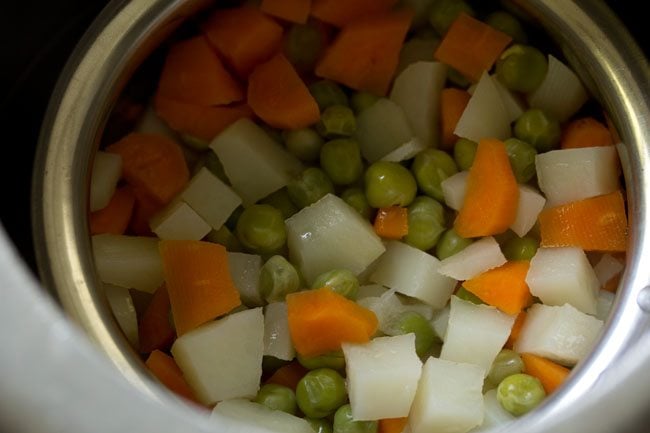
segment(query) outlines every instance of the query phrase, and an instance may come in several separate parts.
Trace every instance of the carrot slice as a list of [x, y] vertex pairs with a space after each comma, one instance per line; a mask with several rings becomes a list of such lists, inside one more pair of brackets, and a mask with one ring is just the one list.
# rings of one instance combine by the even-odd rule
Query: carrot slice
[[467, 77], [475, 82], [479, 80], [483, 72], [490, 70], [500, 55], [512, 40], [510, 36], [462, 12], [452, 24], [440, 44], [434, 55], [436, 59], [451, 66]]
[[162, 204], [167, 204], [178, 193], [183, 189], [189, 180], [189, 171], [180, 145], [171, 139], [164, 136], [155, 134], [131, 133], [117, 142], [107, 147], [107, 151], [121, 155], [123, 162], [123, 176], [129, 184], [137, 188], [141, 188], [152, 198]]
[[180, 133], [189, 135], [196, 138], [206, 141], [210, 141], [234, 122], [242, 118], [251, 118], [253, 115], [252, 111], [247, 104], [241, 104], [233, 106], [201, 106], [171, 99], [157, 93], [154, 99], [154, 107], [158, 116], [166, 122], [171, 128]]
[[193, 38], [175, 43], [170, 49], [163, 68], [159, 83], [158, 91], [161, 95], [184, 102], [206, 106], [227, 104], [242, 100], [244, 95], [240, 86], [224, 67], [219, 58], [202, 35]]
[[311, 0], [263, 0], [260, 7], [262, 11], [268, 14], [291, 22], [303, 24], [307, 22], [311, 7]]
[[475, 295], [488, 305], [494, 306], [506, 313], [512, 315], [519, 314], [523, 309], [531, 304], [532, 300], [532, 296], [525, 280], [529, 267], [529, 261], [511, 261], [501, 266], [487, 271], [469, 280], [465, 281], [462, 285], [467, 290]]
[[619, 190], [612, 193], [574, 202], [543, 210], [539, 216], [541, 235], [541, 246], [548, 247], [577, 246], [587, 251], [625, 252], [627, 242], [627, 222], [623, 193]]
[[549, 360], [529, 353], [522, 353], [521, 357], [524, 363], [524, 372], [539, 379], [547, 394], [554, 392], [566, 379], [570, 373], [569, 369]]
[[312, 16], [324, 22], [340, 27], [345, 25], [356, 19], [373, 14], [389, 11], [397, 4], [398, 0], [348, 0], [344, 1], [336, 0], [313, 0], [311, 10]]
[[561, 141], [561, 148], [566, 149], [571, 148], [594, 147], [614, 145], [613, 137], [607, 126], [592, 117], [586, 117], [571, 121], [564, 129]]
[[277, 54], [268, 61], [257, 66], [249, 77], [248, 102], [254, 113], [271, 126], [283, 129], [296, 129], [306, 127], [315, 123], [319, 120], [320, 116], [318, 105], [306, 86], [293, 67], [283, 54]]
[[[386, 95], [398, 64], [400, 50], [414, 14], [407, 10], [400, 10], [379, 15], [365, 16], [351, 22], [343, 28], [336, 39], [327, 49], [316, 67], [315, 72], [317, 76], [339, 82], [357, 90], [363, 90], [382, 96]], [[340, 5], [346, 3], [336, 2]]]
[[294, 390], [295, 390], [300, 379], [309, 371], [298, 362], [297, 361], [293, 361], [288, 364], [283, 366], [278, 369], [267, 379], [265, 383], [270, 384], [275, 384], [285, 386]]
[[390, 239], [400, 239], [408, 234], [408, 213], [407, 208], [396, 206], [392, 206], [390, 207], [380, 208], [376, 215], [374, 223], [374, 229], [377, 235], [383, 238]]
[[513, 325], [508, 339], [504, 347], [507, 348], [512, 349], [515, 343], [519, 337], [521, 333], [522, 328], [526, 318], [526, 311], [521, 311], [517, 316]]
[[239, 293], [232, 280], [228, 263], [228, 257], [226, 249], [221, 245], [208, 242], [180, 240], [162, 240], [159, 244], [165, 278], [177, 333], [180, 336], [207, 322], [227, 313], [241, 304]]
[[157, 349], [162, 350], [168, 349], [174, 340], [175, 336], [175, 332], [170, 323], [170, 317], [171, 307], [167, 290], [165, 285], [162, 285], [153, 295], [147, 307], [141, 317], [138, 326], [138, 330], [141, 353], [149, 353]]
[[469, 172], [466, 195], [463, 204], [455, 221], [454, 226], [458, 234], [465, 238], [488, 236], [504, 232], [511, 226], [515, 219], [517, 211], [519, 191], [509, 160], [504, 143], [495, 139], [484, 139], [479, 142], [475, 158]]
[[132, 215], [135, 201], [134, 195], [130, 187], [126, 186], [117, 189], [106, 207], [97, 211], [91, 213], [89, 219], [90, 231], [92, 235], [105, 233], [116, 234], [123, 234], [127, 228]]
[[378, 325], [378, 320], [374, 313], [328, 288], [322, 288], [287, 295], [286, 299], [288, 310], [288, 320], [291, 337], [297, 352], [306, 357], [319, 355], [340, 349], [343, 342], [360, 343], [367, 342], [374, 334]]
[[404, 430], [408, 421], [407, 416], [402, 418], [396, 418], [382, 419], [378, 420], [378, 433], [402, 433]]
[[204, 24], [203, 31], [209, 41], [235, 70], [244, 78], [253, 70], [256, 65], [265, 61], [278, 51], [281, 45], [283, 31], [282, 27], [271, 18], [263, 14], [259, 9], [248, 6], [243, 6], [238, 8], [217, 10]]
[[451, 149], [458, 138], [454, 133], [455, 128], [465, 109], [471, 97], [467, 91], [455, 88], [444, 88], [441, 93], [440, 111], [441, 121], [441, 129], [442, 133], [441, 148], [447, 149]]
[[158, 350], [153, 350], [145, 362], [145, 364], [148, 368], [161, 383], [176, 394], [184, 398], [194, 402], [199, 403], [193, 391], [185, 380], [182, 372], [172, 357]]

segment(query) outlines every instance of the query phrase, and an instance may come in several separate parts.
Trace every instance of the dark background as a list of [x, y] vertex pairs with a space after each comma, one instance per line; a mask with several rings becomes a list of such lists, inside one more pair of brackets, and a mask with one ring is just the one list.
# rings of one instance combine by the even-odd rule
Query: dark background
[[[0, 220], [30, 266], [34, 269], [34, 260], [29, 216], [30, 208], [31, 169], [36, 144], [42, 119], [51, 90], [66, 59], [88, 25], [107, 2], [106, 0], [19, 0], [0, 2], [0, 52], [2, 56], [0, 71], [0, 121], [2, 133], [5, 165], [0, 171], [0, 184], [4, 193], [0, 202]], [[643, 40], [646, 17], [640, 10], [639, 3], [625, 0], [614, 0], [607, 2], [619, 15], [639, 42]]]

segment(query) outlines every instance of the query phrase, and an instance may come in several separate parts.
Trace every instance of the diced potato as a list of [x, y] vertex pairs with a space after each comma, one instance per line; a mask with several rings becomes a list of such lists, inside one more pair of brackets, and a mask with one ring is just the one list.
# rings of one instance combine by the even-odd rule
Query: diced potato
[[461, 171], [447, 178], [441, 182], [441, 186], [445, 202], [449, 207], [455, 210], [460, 210], [463, 204], [465, 197], [467, 186], [467, 181], [469, 173], [468, 171]]
[[98, 274], [102, 282], [126, 288], [130, 288], [150, 293], [154, 292], [164, 281], [162, 263], [158, 248], [158, 239], [150, 237], [129, 236], [123, 235], [101, 234], [92, 237], [92, 245], [95, 263]]
[[407, 417], [416, 392], [421, 371], [422, 363], [415, 352], [415, 334], [411, 333], [392, 337], [380, 337], [364, 344], [356, 344], [344, 343], [342, 347], [346, 362], [347, 386], [352, 411], [352, 415], [355, 420], [377, 420], [383, 418]]
[[434, 331], [440, 340], [444, 342], [449, 320], [450, 312], [450, 305], [448, 304], [442, 309], [434, 312], [431, 322]]
[[513, 122], [521, 116], [525, 110], [525, 105], [522, 100], [502, 84], [496, 75], [491, 75], [492, 80], [501, 97], [501, 99], [508, 115], [508, 119]]
[[233, 399], [220, 402], [213, 410], [211, 414], [210, 419], [214, 421], [220, 433], [314, 433], [307, 421], [303, 419], [285, 412], [271, 409], [261, 404], [242, 399]]
[[385, 247], [368, 221], [364, 219], [359, 213], [341, 199], [333, 194], [328, 194], [317, 202], [303, 209], [285, 221], [287, 232], [287, 242], [292, 263], [297, 265], [309, 286], [318, 275], [333, 269], [344, 268], [356, 274], [360, 273], [385, 251]]
[[519, 198], [516, 217], [510, 228], [514, 232], [520, 237], [524, 237], [532, 228], [536, 223], [539, 214], [545, 206], [546, 200], [540, 193], [533, 188], [526, 185], [519, 185]]
[[187, 204], [181, 200], [175, 200], [166, 207], [160, 212], [153, 216], [149, 223], [151, 229], [160, 239], [179, 240], [199, 240], [206, 236], [211, 230], [210, 225]]
[[378, 284], [367, 284], [359, 287], [357, 294], [357, 301], [365, 298], [374, 297], [380, 297], [389, 290], [385, 287]]
[[503, 425], [515, 420], [517, 418], [504, 409], [497, 399], [496, 389], [488, 390], [484, 395], [484, 400], [485, 414], [483, 422], [479, 428], [472, 431], [473, 433], [484, 432]]
[[425, 319], [430, 320], [433, 316], [433, 311], [430, 306], [422, 303], [417, 303], [405, 302], [396, 295], [394, 290], [390, 290], [378, 297], [367, 297], [357, 300], [358, 304], [374, 312], [378, 320], [378, 330], [385, 334], [391, 333], [393, 322], [402, 314], [406, 312], [415, 312], [422, 315]]
[[594, 271], [600, 283], [601, 287], [604, 287], [610, 280], [618, 275], [622, 272], [624, 268], [624, 264], [613, 256], [609, 254], [603, 254], [599, 261], [594, 267]]
[[585, 357], [591, 350], [594, 345], [603, 325], [603, 321], [582, 312], [567, 304], [560, 306], [549, 306], [541, 304], [535, 304], [528, 310], [520, 335], [515, 344], [514, 350], [520, 353], [531, 353], [567, 366], [573, 366]]
[[207, 169], [203, 167], [195, 174], [181, 194], [182, 199], [196, 211], [213, 229], [217, 230], [224, 224], [235, 209], [242, 204], [241, 198], [227, 185], [214, 175]]
[[393, 289], [400, 293], [416, 298], [436, 308], [441, 308], [446, 304], [454, 289], [456, 283], [453, 279], [446, 277], [438, 272], [440, 261], [432, 255], [398, 241], [388, 241], [386, 245], [386, 252], [380, 257], [374, 272], [370, 277], [371, 281]]
[[408, 160], [414, 157], [420, 152], [428, 147], [417, 138], [415, 137], [398, 147], [388, 154], [381, 158], [382, 161], [399, 162], [403, 161]]
[[287, 185], [292, 177], [302, 172], [302, 164], [292, 155], [276, 142], [262, 129], [249, 119], [245, 118], [237, 121], [224, 130], [210, 143], [210, 147], [217, 155], [233, 188], [242, 199], [244, 206], [248, 206]]
[[114, 193], [122, 171], [122, 158], [120, 155], [97, 150], [93, 163], [90, 186], [89, 207], [91, 212], [97, 211], [107, 206]]
[[613, 192], [619, 189], [619, 164], [617, 151], [614, 146], [554, 150], [537, 155], [535, 160], [538, 182], [540, 188], [547, 198], [547, 207], [552, 207]]
[[390, 99], [399, 105], [404, 110], [413, 134], [425, 145], [437, 147], [440, 133], [439, 123], [431, 120], [439, 118], [440, 104], [440, 98], [442, 90], [447, 78], [447, 67], [444, 63], [429, 61], [418, 61], [405, 68], [395, 79], [390, 95]]
[[615, 294], [606, 290], [599, 290], [597, 301], [597, 305], [595, 317], [604, 322], [606, 321], [613, 306], [615, 299]]
[[266, 305], [264, 312], [264, 356], [272, 356], [279, 359], [288, 361], [293, 359], [295, 355], [295, 351], [291, 339], [288, 322], [287, 306], [285, 302], [277, 302]]
[[185, 378], [203, 404], [210, 404], [233, 398], [253, 398], [259, 390], [262, 368], [262, 361], [264, 346], [264, 319], [261, 307], [232, 314], [222, 319], [206, 324], [179, 337], [173, 345], [171, 351]]
[[360, 113], [357, 118], [357, 129], [355, 136], [359, 143], [361, 152], [364, 158], [371, 163], [376, 162], [402, 145], [410, 141], [414, 136], [409, 125], [406, 115], [403, 109], [394, 102], [386, 98], [380, 98], [377, 102]]
[[104, 284], [104, 288], [107, 299], [116, 320], [130, 344], [135, 348], [139, 348], [139, 339], [137, 317], [135, 307], [129, 290], [125, 288], [109, 284]]
[[465, 433], [483, 422], [484, 414], [484, 405], [482, 391], [485, 372], [475, 364], [458, 363], [430, 357], [423, 366], [420, 380], [409, 418], [408, 423], [412, 433], [429, 433], [434, 432], [457, 433]]
[[259, 288], [259, 278], [262, 265], [262, 257], [258, 255], [233, 252], [228, 252], [228, 259], [229, 267], [232, 279], [235, 286], [239, 291], [242, 302], [249, 307], [263, 306], [264, 304]]
[[596, 313], [597, 295], [600, 284], [592, 267], [584, 252], [579, 247], [563, 247], [559, 248], [540, 248], [530, 262], [530, 267], [526, 279], [532, 295], [537, 296], [546, 305], [560, 306], [569, 303], [582, 312], [592, 315]]
[[465, 281], [490, 269], [503, 265], [507, 261], [500, 248], [499, 245], [493, 237], [485, 237], [473, 243], [458, 253], [441, 261], [438, 270], [441, 274], [445, 275], [460, 281]]
[[515, 318], [500, 311], [497, 308], [485, 305], [477, 305], [452, 295], [450, 303], [450, 312], [448, 324], [440, 358], [450, 361], [472, 363], [482, 368], [486, 374], [500, 350], [502, 349], [510, 334]]

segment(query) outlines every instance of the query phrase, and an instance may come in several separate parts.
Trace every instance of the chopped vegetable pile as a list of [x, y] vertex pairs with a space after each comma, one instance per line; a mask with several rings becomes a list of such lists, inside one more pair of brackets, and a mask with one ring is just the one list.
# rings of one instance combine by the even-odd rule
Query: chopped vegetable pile
[[539, 31], [513, 10], [488, 10], [485, 2], [456, 0], [264, 0], [212, 10], [186, 25], [162, 47], [154, 94], [145, 102], [123, 96], [131, 121], [127, 131], [98, 150], [91, 173], [89, 226], [97, 271], [122, 330], [156, 378], [179, 396], [213, 411], [211, 416], [227, 430], [270, 432], [400, 433], [465, 432], [486, 429], [528, 413], [563, 385], [572, 368], [589, 354], [607, 318], [624, 265], [628, 228], [616, 133], [575, 74], [551, 49]]

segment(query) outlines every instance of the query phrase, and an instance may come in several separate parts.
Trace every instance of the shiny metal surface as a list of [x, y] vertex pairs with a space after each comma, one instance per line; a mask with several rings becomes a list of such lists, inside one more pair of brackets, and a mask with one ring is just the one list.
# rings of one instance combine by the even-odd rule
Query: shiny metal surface
[[[650, 179], [647, 173], [650, 137], [650, 74], [647, 61], [604, 4], [597, 0], [520, 0], [514, 2], [547, 28], [567, 58], [611, 115], [625, 144], [621, 149], [627, 188], [632, 243], [627, 258], [627, 268], [608, 327], [596, 349], [573, 375], [568, 386], [548, 400], [539, 410], [506, 427], [504, 431], [540, 432], [549, 430], [603, 432], [617, 431], [633, 416], [650, 407], [650, 385], [636, 379], [643, 376], [642, 369], [650, 368], [650, 340], [648, 312], [640, 307], [644, 305], [643, 289], [650, 284], [650, 273], [642, 263], [650, 258], [650, 240], [647, 228]], [[133, 354], [112, 319], [103, 296], [95, 289], [99, 286], [90, 255], [86, 216], [88, 168], [112, 103], [132, 71], [151, 48], [186, 16], [206, 4], [202, 1], [137, 0], [112, 3], [91, 29], [62, 76], [43, 130], [34, 190], [34, 218], [39, 264], [45, 285], [56, 290], [63, 307], [90, 335], [129, 379], [140, 389], [150, 389], [151, 384], [142, 373], [142, 365]]]

